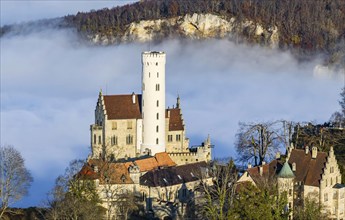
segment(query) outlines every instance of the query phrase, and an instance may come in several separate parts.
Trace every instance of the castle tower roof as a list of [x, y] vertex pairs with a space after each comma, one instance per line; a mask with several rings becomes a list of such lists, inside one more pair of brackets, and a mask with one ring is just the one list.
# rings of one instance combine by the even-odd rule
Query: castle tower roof
[[293, 172], [290, 167], [290, 166], [287, 161], [286, 161], [283, 166], [278, 175], [278, 178], [294, 178], [295, 176]]

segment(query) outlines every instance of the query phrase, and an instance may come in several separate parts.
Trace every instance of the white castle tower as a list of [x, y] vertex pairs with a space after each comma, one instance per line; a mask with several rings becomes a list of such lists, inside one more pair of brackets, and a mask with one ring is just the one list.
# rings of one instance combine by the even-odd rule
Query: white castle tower
[[151, 155], [154, 155], [156, 153], [165, 151], [165, 72], [166, 54], [163, 52], [142, 52], [142, 113], [143, 127], [142, 129], [143, 133], [142, 137], [143, 137], [141, 148], [142, 153], [149, 149], [151, 150]]

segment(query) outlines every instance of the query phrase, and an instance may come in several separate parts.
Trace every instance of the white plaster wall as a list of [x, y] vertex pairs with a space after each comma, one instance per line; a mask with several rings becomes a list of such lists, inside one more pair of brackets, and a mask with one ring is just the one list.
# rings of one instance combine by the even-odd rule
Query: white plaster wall
[[[141, 149], [142, 152], [147, 148], [151, 149], [152, 155], [156, 153], [165, 151], [165, 70], [166, 56], [164, 52], [142, 52], [142, 107], [143, 129], [143, 141]], [[156, 85], [159, 84], [159, 91], [156, 91]], [[157, 133], [156, 129], [157, 125], [159, 129]], [[159, 114], [159, 118], [157, 120], [157, 113]], [[158, 144], [155, 143], [158, 138]], [[159, 103], [157, 107], [157, 102]]]

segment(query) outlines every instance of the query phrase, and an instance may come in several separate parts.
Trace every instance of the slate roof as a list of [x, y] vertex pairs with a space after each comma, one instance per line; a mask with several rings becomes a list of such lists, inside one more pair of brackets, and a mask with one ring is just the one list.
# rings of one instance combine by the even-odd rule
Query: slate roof
[[296, 177], [294, 181], [298, 181], [303, 182], [304, 185], [314, 186], [319, 187], [321, 178], [322, 178], [323, 170], [324, 169], [328, 154], [325, 152], [317, 152], [317, 156], [316, 159], [312, 159], [311, 154], [311, 149], [308, 154], [305, 154], [305, 150], [301, 149], [293, 149], [291, 152], [289, 159], [289, 164], [296, 163], [296, 170], [294, 173]]
[[197, 163], [189, 164], [161, 169], [152, 170], [140, 177], [140, 184], [146, 186], [155, 187], [159, 186], [160, 187], [175, 185], [199, 180], [198, 176], [199, 176], [202, 169], [207, 167], [207, 162], [199, 162]]
[[288, 162], [285, 162], [282, 168], [278, 174], [278, 177], [281, 178], [294, 178], [295, 176], [292, 170], [291, 169], [290, 164], [289, 166]]

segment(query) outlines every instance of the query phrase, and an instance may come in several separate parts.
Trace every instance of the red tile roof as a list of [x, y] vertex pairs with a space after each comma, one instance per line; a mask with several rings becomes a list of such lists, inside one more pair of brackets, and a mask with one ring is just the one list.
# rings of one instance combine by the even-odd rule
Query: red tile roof
[[106, 112], [107, 110], [108, 119], [136, 119], [141, 118], [141, 95], [135, 95], [135, 103], [133, 103], [132, 99], [132, 95], [104, 95], [104, 100], [105, 106]]
[[[127, 95], [103, 95], [106, 112], [107, 110], [108, 119], [112, 120], [115, 119], [137, 119], [142, 118], [141, 105], [142, 97], [139, 93], [135, 95], [135, 102], [133, 105], [132, 98], [132, 94]], [[178, 108], [166, 109], [166, 118], [168, 118], [168, 111], [170, 112], [169, 125], [169, 131], [184, 130], [183, 121], [181, 113], [181, 109]]]
[[178, 108], [175, 108], [171, 109], [167, 109], [166, 112], [166, 118], [168, 118], [169, 114], [168, 112], [170, 112], [169, 123], [169, 131], [173, 131], [184, 130], [183, 122], [181, 112], [182, 111]]
[[166, 152], [162, 152], [160, 153], [156, 153], [154, 157], [147, 158], [135, 160], [136, 161], [126, 162], [125, 165], [128, 169], [129, 166], [136, 165], [139, 167], [140, 171], [140, 172], [144, 172], [156, 169], [159, 167], [166, 167], [177, 166]]
[[327, 158], [327, 153], [323, 152], [317, 152], [317, 156], [316, 159], [312, 159], [311, 154], [311, 149], [308, 154], [305, 154], [305, 150], [301, 149], [293, 149], [290, 155], [289, 160], [289, 164], [296, 163], [296, 171], [294, 172], [296, 177], [295, 180], [298, 181], [303, 182], [304, 185], [314, 186], [319, 187], [325, 165]]
[[[293, 163], [296, 163], [296, 171], [293, 172], [295, 176], [295, 181], [302, 182], [304, 185], [320, 187], [320, 181], [322, 177], [327, 159], [328, 154], [325, 152], [317, 152], [317, 156], [314, 160], [311, 155], [311, 149], [307, 155], [304, 149], [292, 149], [288, 162], [291, 168]], [[262, 181], [266, 181], [272, 178], [279, 173], [283, 166], [283, 162], [279, 160], [273, 160], [271, 163], [263, 165], [263, 171], [261, 176], [259, 170], [260, 170], [259, 166], [247, 169], [247, 171], [254, 181], [255, 183], [259, 183]]]
[[282, 167], [283, 166], [282, 161], [276, 160], [274, 160], [268, 164], [262, 165], [263, 171], [262, 170], [262, 175], [260, 175], [260, 166], [249, 168], [247, 171], [254, 181], [255, 183], [259, 184], [263, 182], [273, 178], [280, 170]]
[[[133, 182], [129, 175], [128, 169], [127, 168], [124, 163], [111, 163], [96, 159], [91, 159], [85, 164], [81, 170], [81, 171], [76, 175], [80, 177], [78, 178], [92, 180], [99, 179], [101, 184], [109, 183], [110, 184], [132, 184]], [[98, 172], [93, 171], [96, 165], [98, 169]]]

